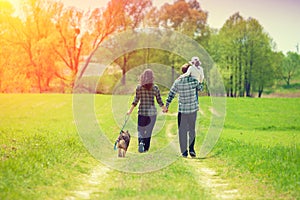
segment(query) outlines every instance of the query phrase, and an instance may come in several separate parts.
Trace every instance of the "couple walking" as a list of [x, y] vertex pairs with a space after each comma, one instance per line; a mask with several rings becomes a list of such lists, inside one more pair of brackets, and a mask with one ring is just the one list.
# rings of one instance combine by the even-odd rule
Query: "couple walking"
[[157, 102], [164, 112], [168, 112], [168, 108], [177, 93], [179, 95], [178, 106], [178, 125], [180, 149], [183, 157], [187, 157], [189, 152], [191, 157], [197, 157], [194, 149], [195, 139], [195, 127], [198, 108], [199, 110], [198, 101], [198, 90], [202, 90], [202, 83], [204, 76], [200, 61], [198, 57], [193, 57], [190, 63], [182, 66], [182, 74], [173, 84], [171, 88], [165, 106], [162, 100], [158, 86], [154, 84], [154, 75], [152, 70], [146, 69], [142, 74], [140, 78], [140, 83], [137, 87], [135, 96], [130, 109], [126, 114], [130, 115], [139, 102], [138, 113], [138, 150], [140, 153], [149, 151], [152, 133], [156, 120], [157, 111], [154, 102], [154, 96]]

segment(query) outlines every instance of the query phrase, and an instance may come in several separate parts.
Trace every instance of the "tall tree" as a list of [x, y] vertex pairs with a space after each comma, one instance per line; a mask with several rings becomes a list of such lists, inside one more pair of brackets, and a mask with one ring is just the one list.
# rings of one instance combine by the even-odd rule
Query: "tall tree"
[[280, 74], [281, 78], [286, 82], [287, 86], [289, 86], [291, 82], [292, 78], [294, 78], [294, 76], [300, 73], [300, 56], [298, 53], [292, 52], [288, 52], [282, 63], [282, 68], [281, 66]]
[[252, 96], [254, 91], [258, 91], [258, 97], [261, 97], [265, 87], [272, 86], [276, 77], [275, 56], [273, 52], [273, 42], [269, 35], [264, 32], [263, 28], [256, 19], [250, 17], [247, 21], [247, 31], [245, 35], [246, 37], [246, 53], [247, 53], [246, 57], [245, 80], [245, 84], [246, 96]]
[[226, 21], [224, 25], [221, 29], [219, 33], [218, 46], [220, 45], [220, 50], [218, 51], [220, 54], [220, 61], [221, 70], [227, 76], [226, 79], [228, 80], [227, 84], [227, 95], [233, 97], [239, 96], [243, 96], [242, 83], [243, 77], [242, 70], [243, 72], [244, 63], [243, 54], [245, 42], [244, 40], [245, 26], [245, 21], [242, 16], [239, 15], [239, 13], [235, 13]]
[[72, 7], [65, 8], [63, 4], [59, 2], [55, 2], [53, 6], [54, 12], [52, 19], [55, 26], [55, 30], [53, 34], [56, 39], [51, 45], [52, 49], [64, 65], [66, 69], [56, 73], [57, 76], [66, 81], [69, 87], [73, 88], [74, 82], [76, 76], [79, 71], [79, 65], [81, 57], [81, 53], [83, 48], [83, 41], [82, 37], [81, 30], [83, 26], [83, 19], [84, 15], [83, 11]]
[[[51, 34], [53, 30], [53, 24], [50, 17], [53, 13], [49, 12], [49, 8], [52, 4], [45, 0], [25, 0], [22, 5], [22, 20], [23, 21], [19, 20], [20, 23], [16, 22], [16, 20], [10, 23], [12, 36], [11, 37], [12, 41], [10, 41], [15, 48], [20, 47], [25, 53], [25, 55], [21, 61], [24, 69], [20, 71], [21, 74], [24, 73], [26, 74], [26, 78], [31, 82], [31, 87], [34, 91], [43, 92], [49, 88], [49, 84], [54, 75], [53, 71], [54, 63], [55, 58], [53, 58], [52, 54], [49, 50], [48, 45], [51, 39]], [[18, 54], [21, 55], [21, 52]]]
[[29, 56], [31, 51], [28, 51], [28, 47], [29, 41], [25, 34], [26, 32], [24, 22], [17, 17], [13, 16], [14, 12], [13, 6], [6, 1], [1, 1], [1, 7], [0, 18], [1, 22], [0, 25], [1, 29], [0, 33], [1, 47], [0, 62], [1, 80], [1, 91], [6, 92], [30, 92], [32, 87], [38, 85], [35, 74], [32, 77], [28, 70], [34, 71], [33, 67], [30, 65]]
[[[122, 14], [123, 18], [124, 19], [122, 23], [123, 31], [130, 31], [135, 32], [137, 28], [138, 28], [146, 24], [142, 24], [142, 23], [147, 15], [152, 9], [152, 1], [150, 0], [123, 0], [122, 3], [124, 9]], [[125, 85], [126, 83], [126, 72], [131, 68], [135, 66], [135, 65], [130, 64], [129, 60], [134, 57], [136, 58], [140, 56], [136, 55], [136, 51], [132, 51], [134, 52], [129, 52], [125, 53], [118, 59], [115, 61], [121, 66], [122, 72], [122, 84]], [[134, 38], [128, 38], [128, 41], [132, 40]], [[146, 60], [143, 61], [146, 62]]]
[[216, 50], [214, 55], [223, 75], [225, 78], [225, 83], [228, 96], [235, 97], [239, 96], [241, 97], [245, 95], [249, 97], [253, 96], [253, 92], [256, 91], [261, 95], [265, 86], [272, 84], [275, 77], [271, 75], [275, 73], [275, 69], [272, 63], [272, 40], [263, 30], [263, 28], [256, 19], [250, 18], [246, 20], [238, 13], [234, 13], [225, 23], [220, 32], [215, 35], [210, 42], [210, 52]]
[[88, 25], [90, 31], [87, 32], [87, 36], [92, 42], [92, 46], [88, 47], [87, 57], [81, 70], [78, 76], [78, 83], [80, 83], [80, 80], [93, 56], [98, 48], [107, 37], [114, 33], [122, 31], [126, 28], [126, 18], [125, 13], [126, 7], [124, 3], [125, 0], [110, 0], [105, 10], [98, 8], [94, 9], [93, 11], [89, 13], [87, 26]]
[[5, 86], [6, 78], [5, 74], [10, 63], [9, 60], [10, 50], [8, 40], [9, 42], [9, 35], [10, 29], [8, 21], [12, 21], [13, 19], [12, 15], [14, 11], [13, 6], [7, 1], [2, 1], [0, 3], [0, 7], [2, 8], [0, 11], [0, 41], [1, 45], [0, 52], [0, 92], [2, 92], [5, 90]]
[[[98, 48], [106, 38], [115, 32], [121, 31], [123, 29], [122, 25], [124, 20], [123, 12], [124, 6], [120, 4], [121, 0], [110, 0], [106, 8], [97, 8], [84, 12], [73, 7], [65, 8], [63, 4], [58, 2], [55, 4], [56, 8], [55, 7], [56, 12], [53, 18], [56, 25], [56, 33], [59, 40], [53, 44], [53, 49], [67, 68], [69, 72], [67, 78], [64, 74], [60, 74], [60, 77], [67, 79], [71, 88], [83, 87], [80, 81], [93, 57], [93, 56]], [[77, 85], [74, 84], [77, 77]], [[88, 87], [84, 89], [90, 90]]]

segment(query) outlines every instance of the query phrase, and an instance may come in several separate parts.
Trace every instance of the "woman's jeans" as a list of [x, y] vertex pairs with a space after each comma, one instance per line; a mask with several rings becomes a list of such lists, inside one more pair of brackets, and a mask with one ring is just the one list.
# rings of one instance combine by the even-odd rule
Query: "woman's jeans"
[[148, 151], [150, 146], [150, 142], [152, 134], [153, 129], [156, 121], [156, 115], [152, 116], [146, 116], [138, 115], [138, 144], [140, 144], [142, 142], [144, 145], [144, 151]]

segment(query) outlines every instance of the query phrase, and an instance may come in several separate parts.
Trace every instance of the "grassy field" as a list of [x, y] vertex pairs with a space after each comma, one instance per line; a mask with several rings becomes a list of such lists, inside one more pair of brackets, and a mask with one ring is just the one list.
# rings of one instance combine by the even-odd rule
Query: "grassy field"
[[[286, 199], [299, 197], [300, 175], [300, 153], [299, 149], [300, 135], [300, 121], [299, 117], [300, 111], [300, 104], [299, 99], [291, 99], [279, 98], [277, 99], [229, 99], [227, 106], [227, 116], [224, 130], [218, 144], [214, 150], [216, 157], [224, 163], [228, 167], [221, 170], [225, 176], [233, 177], [240, 176], [247, 178], [252, 181], [265, 184], [272, 187], [282, 195], [276, 197]], [[269, 199], [275, 194], [265, 192], [254, 190]], [[249, 196], [252, 192], [249, 186], [244, 191], [249, 191]]]
[[[215, 170], [219, 179], [226, 180], [232, 189], [238, 189], [240, 199], [297, 199], [300, 195], [300, 148], [300, 98], [282, 98], [254, 99], [239, 98], [237, 99], [227, 99], [226, 113], [226, 120], [222, 134], [216, 146], [206, 159], [183, 159], [178, 157], [174, 163], [158, 171], [141, 174], [126, 173], [116, 170], [110, 170], [97, 186], [97, 190], [90, 195], [90, 199], [154, 199], [217, 199], [216, 195], [203, 182], [199, 182], [198, 168], [205, 166]], [[49, 94], [45, 95], [33, 94], [13, 94], [7, 95], [1, 94], [0, 99], [0, 191], [0, 199], [65, 199], [78, 189], [88, 184], [81, 178], [88, 176], [96, 166], [103, 165], [88, 153], [76, 129], [72, 109], [72, 95]], [[120, 128], [116, 122], [112, 107], [111, 96], [96, 95], [95, 114], [103, 131], [107, 134], [108, 139], [113, 143]], [[170, 137], [176, 137], [176, 105], [174, 101], [169, 115], [159, 117], [157, 123], [161, 129], [157, 129], [152, 141], [150, 152], [156, 151], [169, 142]], [[200, 98], [201, 111], [198, 117], [198, 130], [196, 146], [198, 152], [204, 136], [209, 127], [211, 114], [211, 103], [208, 97]], [[137, 119], [134, 113], [128, 127], [132, 133], [136, 127], [133, 122]], [[136, 140], [133, 136], [129, 151], [137, 152]], [[120, 105], [126, 110], [129, 105]]]

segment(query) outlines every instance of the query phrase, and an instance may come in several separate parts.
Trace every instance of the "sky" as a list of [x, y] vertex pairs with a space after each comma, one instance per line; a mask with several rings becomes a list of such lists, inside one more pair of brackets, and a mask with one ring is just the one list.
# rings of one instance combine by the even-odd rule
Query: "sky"
[[[298, 43], [300, 47], [300, 0], [198, 0], [202, 9], [208, 12], [208, 23], [211, 28], [221, 28], [227, 19], [236, 12], [239, 12], [246, 20], [250, 17], [257, 19], [264, 28], [264, 31], [267, 32], [277, 45], [277, 51], [281, 51], [284, 53], [291, 51], [296, 52]], [[67, 5], [71, 5], [86, 9], [101, 5], [101, 7], [106, 6], [108, 0], [61, 0]], [[152, 0], [155, 6], [159, 7], [165, 3], [173, 3], [173, 0]]]
[[[298, 43], [300, 44], [300, 0], [199, 0], [202, 9], [208, 11], [208, 24], [212, 27], [217, 28], [221, 28], [227, 19], [232, 15], [238, 11], [246, 20], [250, 17], [257, 19], [262, 26], [264, 27], [264, 31], [267, 32], [277, 45], [277, 50], [285, 53], [289, 51], [297, 52], [297, 48], [296, 47]], [[300, 53], [300, 47], [299, 48]]]
[[[264, 28], [264, 31], [268, 33], [273, 40], [277, 45], [277, 51], [281, 51], [284, 53], [291, 51], [296, 52], [297, 50], [296, 46], [299, 44], [299, 54], [300, 50], [300, 0], [198, 0], [202, 9], [208, 12], [208, 23], [210, 27], [220, 29], [228, 18], [235, 13], [238, 12], [246, 19], [250, 17], [257, 19]], [[67, 6], [74, 6], [83, 9], [87, 9], [97, 7], [106, 7], [108, 0], [60, 0]], [[159, 7], [165, 3], [173, 4], [174, 0], [152, 0], [155, 6]], [[18, 0], [10, 0], [14, 2]]]

